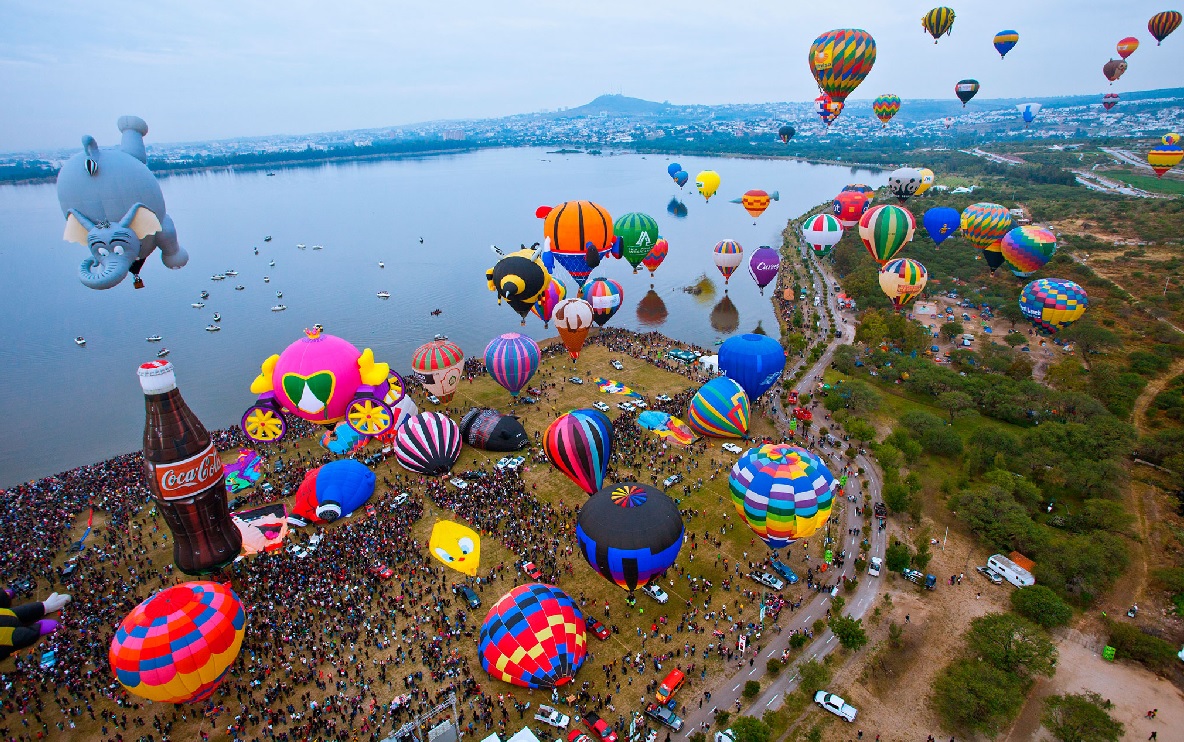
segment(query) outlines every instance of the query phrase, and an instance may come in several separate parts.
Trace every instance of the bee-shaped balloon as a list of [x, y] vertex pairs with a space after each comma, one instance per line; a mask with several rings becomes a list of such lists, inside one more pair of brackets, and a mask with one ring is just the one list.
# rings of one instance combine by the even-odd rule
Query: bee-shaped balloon
[[496, 292], [499, 298], [499, 303], [504, 299], [520, 316], [524, 327], [526, 316], [544, 293], [551, 280], [551, 276], [541, 259], [542, 251], [537, 245], [506, 254], [495, 246], [491, 249], [502, 258], [486, 273], [489, 289]]
[[470, 576], [475, 576], [479, 567], [480, 559], [480, 537], [474, 530], [456, 522], [448, 521], [438, 521], [434, 526], [429, 541], [429, 549], [432, 555], [447, 566]]

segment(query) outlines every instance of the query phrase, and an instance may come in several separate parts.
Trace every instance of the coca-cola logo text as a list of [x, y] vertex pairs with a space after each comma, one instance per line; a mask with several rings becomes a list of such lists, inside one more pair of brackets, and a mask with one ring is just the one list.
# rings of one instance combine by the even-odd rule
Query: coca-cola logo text
[[223, 466], [212, 443], [208, 447], [195, 456], [179, 462], [155, 465], [155, 479], [159, 493], [162, 498], [171, 500], [192, 496], [205, 489], [218, 480], [223, 475]]

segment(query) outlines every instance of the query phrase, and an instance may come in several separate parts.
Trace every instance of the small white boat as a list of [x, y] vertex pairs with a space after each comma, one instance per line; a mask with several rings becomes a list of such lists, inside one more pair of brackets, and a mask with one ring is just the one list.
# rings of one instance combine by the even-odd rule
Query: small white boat
[[269, 263], [270, 268], [275, 266], [275, 262], [276, 261], [272, 260]]
[[209, 298], [209, 292], [203, 290], [200, 294], [200, 298], [203, 300]]
[[266, 242], [270, 242], [272, 240], [272, 236], [270, 235], [268, 235], [264, 237], [264, 241]]
[[226, 276], [223, 274], [215, 274], [211, 276], [211, 281], [218, 281], [225, 280]]
[[271, 307], [271, 311], [276, 312], [284, 311], [288, 308], [284, 305], [281, 304]]
[[295, 246], [299, 249], [306, 249], [306, 245], [302, 243], [299, 243]]
[[157, 358], [162, 358], [168, 355], [171, 351], [167, 348], [161, 348], [156, 354]]
[[321, 250], [323, 249], [323, 245], [313, 245], [312, 248], [314, 250]]
[[259, 253], [258, 248], [256, 247], [254, 247], [254, 255], [258, 255]]
[[159, 342], [162, 340], [162, 336], [158, 335], [154, 335], [146, 338], [146, 342]]
[[190, 305], [194, 308], [204, 308], [205, 304], [202, 302], [195, 302]]
[[224, 272], [226, 276], [237, 276], [238, 272], [234, 270], [228, 270]]
[[377, 291], [377, 297], [381, 299], [389, 299], [391, 295], [389, 291]]
[[222, 330], [218, 325], [210, 324], [204, 329], [208, 332], [216, 332]]
[[212, 318], [214, 322], [218, 322], [221, 320], [221, 316], [218, 312], [214, 312]]
[[282, 298], [283, 294], [282, 295], [282, 291], [277, 291], [276, 294], [276, 298]]
[[245, 290], [245, 286], [243, 285], [236, 285], [234, 290], [242, 291], [240, 290]]
[[86, 341], [84, 337], [79, 336], [74, 339], [74, 341], [77, 345], [81, 347], [86, 345]]
[[380, 261], [378, 264], [378, 267], [383, 268], [385, 267], [385, 263]]
[[269, 283], [270, 281], [270, 277], [268, 276], [264, 276], [264, 281], [265, 283]]

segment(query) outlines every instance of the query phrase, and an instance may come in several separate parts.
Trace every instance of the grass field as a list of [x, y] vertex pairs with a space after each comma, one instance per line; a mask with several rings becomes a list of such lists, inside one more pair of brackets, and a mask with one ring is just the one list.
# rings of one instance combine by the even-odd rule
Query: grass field
[[1184, 195], [1184, 181], [1170, 178], [1157, 178], [1150, 175], [1143, 175], [1127, 170], [1120, 171], [1107, 171], [1105, 175], [1114, 176], [1135, 187], [1149, 192], [1176, 195]]

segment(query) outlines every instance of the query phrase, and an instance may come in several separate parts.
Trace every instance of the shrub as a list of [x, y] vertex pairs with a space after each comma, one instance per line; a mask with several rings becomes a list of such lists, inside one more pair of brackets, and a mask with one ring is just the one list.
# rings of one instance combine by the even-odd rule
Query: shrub
[[1013, 610], [1032, 621], [1046, 628], [1052, 628], [1068, 624], [1072, 616], [1072, 608], [1049, 588], [1042, 585], [1033, 585], [1012, 592], [1010, 597]]
[[1158, 670], [1170, 665], [1176, 657], [1175, 646], [1162, 639], [1145, 633], [1137, 627], [1128, 623], [1110, 621], [1109, 626], [1109, 642], [1118, 652], [1120, 657], [1124, 655]]
[[782, 668], [782, 664], [780, 659], [771, 658], [766, 661], [766, 670], [772, 677], [778, 675]]
[[743, 697], [750, 700], [756, 697], [760, 691], [760, 682], [755, 680], [750, 680], [745, 682], [742, 692]]

